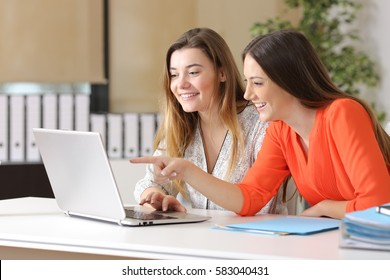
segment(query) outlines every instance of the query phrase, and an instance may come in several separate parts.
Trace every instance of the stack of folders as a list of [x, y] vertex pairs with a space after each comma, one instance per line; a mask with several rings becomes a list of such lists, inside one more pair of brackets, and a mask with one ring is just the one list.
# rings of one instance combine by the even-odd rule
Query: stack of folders
[[377, 250], [390, 250], [390, 216], [377, 212], [378, 207], [373, 207], [365, 210], [347, 213], [341, 224], [341, 235], [340, 246], [346, 248], [376, 249]]

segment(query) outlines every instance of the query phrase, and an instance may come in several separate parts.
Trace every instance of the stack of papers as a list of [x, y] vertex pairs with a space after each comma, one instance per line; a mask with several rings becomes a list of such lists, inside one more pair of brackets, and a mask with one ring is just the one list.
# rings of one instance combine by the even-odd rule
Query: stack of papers
[[339, 228], [340, 220], [338, 220], [327, 218], [317, 218], [297, 216], [281, 216], [268, 220], [264, 220], [256, 222], [252, 222], [236, 224], [232, 224], [223, 226], [218, 225], [213, 229], [218, 229], [223, 230], [244, 232], [261, 234], [274, 235], [280, 236], [283, 235], [307, 235], [321, 232], [335, 229]]
[[373, 207], [365, 210], [347, 213], [341, 224], [341, 237], [340, 246], [346, 248], [360, 248], [367, 249], [390, 250], [390, 216], [382, 214], [377, 212], [376, 207]]

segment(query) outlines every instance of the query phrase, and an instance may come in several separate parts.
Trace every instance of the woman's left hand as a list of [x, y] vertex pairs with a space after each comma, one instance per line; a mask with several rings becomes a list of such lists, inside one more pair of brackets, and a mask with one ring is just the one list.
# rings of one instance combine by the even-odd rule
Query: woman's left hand
[[346, 212], [346, 208], [348, 201], [338, 201], [328, 200], [324, 200], [305, 210], [300, 214], [303, 216], [320, 217], [322, 216], [340, 219], [344, 218]]

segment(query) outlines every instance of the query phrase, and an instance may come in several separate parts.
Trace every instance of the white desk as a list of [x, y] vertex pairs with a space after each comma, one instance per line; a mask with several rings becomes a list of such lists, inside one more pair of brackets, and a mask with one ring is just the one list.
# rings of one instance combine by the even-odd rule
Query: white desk
[[117, 258], [176, 259], [194, 259], [199, 258], [222, 259], [336, 259], [390, 259], [390, 252], [347, 249], [339, 249], [339, 231], [332, 231], [306, 236], [268, 236], [264, 235], [216, 230], [210, 229], [216, 224], [223, 225], [271, 218], [271, 216], [245, 217], [239, 217], [228, 211], [215, 211], [197, 210], [193, 212], [213, 216], [211, 220], [201, 223], [130, 228], [108, 223], [68, 217], [60, 211], [54, 199], [40, 198], [19, 198], [0, 201], [0, 259], [29, 259], [33, 258], [44, 259], [78, 259], [83, 258], [90, 259], [101, 258], [106, 259]]

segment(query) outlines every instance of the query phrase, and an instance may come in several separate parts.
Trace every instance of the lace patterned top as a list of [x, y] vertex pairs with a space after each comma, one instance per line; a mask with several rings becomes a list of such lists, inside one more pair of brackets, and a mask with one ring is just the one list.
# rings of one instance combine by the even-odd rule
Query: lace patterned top
[[[268, 124], [260, 121], [255, 106], [249, 104], [243, 111], [238, 114], [238, 121], [242, 128], [245, 144], [244, 156], [240, 157], [239, 161], [230, 176], [225, 176], [228, 169], [232, 140], [231, 135], [228, 133], [225, 138], [213, 170], [211, 174], [216, 177], [234, 183], [240, 183], [248, 169], [252, 166], [261, 147], [266, 131]], [[194, 208], [218, 210], [225, 210], [211, 201], [210, 201], [203, 195], [186, 183], [184, 187], [187, 194], [188, 201], [183, 198], [176, 188], [169, 183], [163, 185], [164, 191], [171, 195], [176, 196], [183, 205], [188, 208]], [[194, 141], [187, 148], [184, 158], [191, 161], [203, 170], [207, 172], [207, 163], [203, 143], [199, 126], [196, 130]], [[136, 183], [134, 194], [136, 201], [140, 201], [140, 197], [144, 190], [150, 187], [162, 188], [153, 182], [153, 165], [147, 165], [146, 170], [146, 176]], [[274, 213], [287, 213], [281, 204], [279, 197]], [[273, 199], [271, 199], [267, 205], [260, 210], [260, 213], [269, 213], [271, 205]], [[157, 149], [153, 155], [162, 155], [164, 151]]]

